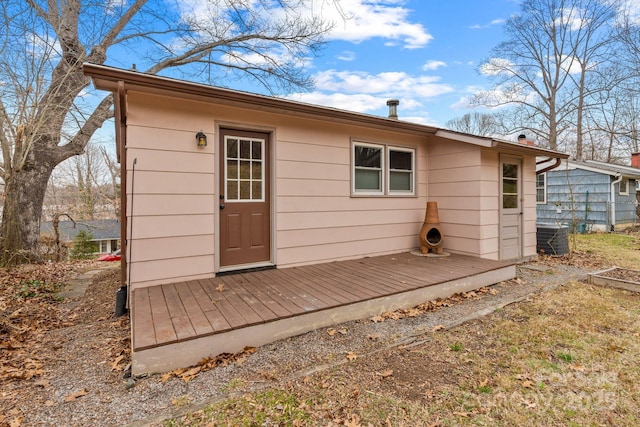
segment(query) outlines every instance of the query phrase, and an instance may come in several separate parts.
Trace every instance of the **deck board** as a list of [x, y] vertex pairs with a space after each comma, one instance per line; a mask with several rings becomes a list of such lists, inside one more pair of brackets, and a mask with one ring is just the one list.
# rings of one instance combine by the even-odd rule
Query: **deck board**
[[133, 291], [133, 311], [132, 320], [134, 352], [212, 335], [216, 335], [252, 326], [340, 308], [348, 310], [349, 305], [405, 293], [444, 283], [453, 282], [510, 266], [514, 263], [487, 260], [458, 255], [442, 258], [422, 257], [405, 253], [284, 269], [278, 269], [241, 273], [137, 289]]
[[209, 334], [214, 332], [214, 329], [210, 323], [198, 302], [196, 297], [193, 293], [190, 286], [186, 283], [179, 283], [174, 286], [183, 290], [180, 293], [180, 298], [184, 307], [187, 308], [186, 312], [196, 334], [201, 335]]
[[164, 297], [163, 287], [149, 287], [148, 291], [152, 314], [154, 328], [155, 330], [155, 339], [156, 343], [176, 341], [177, 337], [166, 301]]
[[231, 327], [224, 317], [213, 303], [198, 281], [189, 281], [186, 285], [196, 300], [198, 306], [206, 318], [213, 329], [213, 332], [217, 332], [231, 329]]
[[141, 347], [150, 347], [156, 344], [155, 331], [153, 321], [151, 305], [149, 297], [148, 288], [143, 288], [134, 292], [134, 296], [133, 307], [135, 307], [135, 311], [133, 313], [132, 323], [136, 323], [137, 327], [133, 329], [133, 341]]
[[224, 297], [223, 293], [216, 289], [217, 285], [210, 280], [199, 280], [200, 284], [211, 300], [214, 306], [221, 314], [229, 325], [231, 329], [246, 325], [244, 318], [239, 312], [237, 308]]

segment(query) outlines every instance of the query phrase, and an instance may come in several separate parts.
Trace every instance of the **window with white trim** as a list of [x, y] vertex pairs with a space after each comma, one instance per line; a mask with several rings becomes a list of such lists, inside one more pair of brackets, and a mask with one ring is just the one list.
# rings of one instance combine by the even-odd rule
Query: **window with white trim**
[[389, 164], [388, 173], [388, 194], [414, 194], [414, 167], [415, 150], [395, 147], [388, 147], [388, 160]]
[[415, 195], [415, 149], [360, 142], [352, 142], [352, 194], [357, 195]]
[[629, 180], [627, 179], [623, 179], [619, 184], [619, 194], [622, 195], [628, 195], [629, 193]]
[[353, 192], [364, 194], [383, 194], [384, 184], [383, 166], [384, 164], [384, 146], [360, 143], [353, 143]]
[[546, 202], [547, 189], [546, 186], [546, 173], [536, 174], [536, 202], [539, 204], [545, 204]]

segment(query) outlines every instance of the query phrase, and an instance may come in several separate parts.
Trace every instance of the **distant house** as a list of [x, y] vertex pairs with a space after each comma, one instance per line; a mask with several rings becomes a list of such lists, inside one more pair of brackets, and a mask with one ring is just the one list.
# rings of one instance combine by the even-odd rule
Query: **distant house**
[[[92, 240], [97, 246], [97, 254], [109, 253], [114, 251], [119, 248], [120, 234], [120, 221], [111, 219], [113, 220], [89, 220], [73, 222], [71, 221], [60, 221], [59, 225], [60, 241], [70, 244], [81, 230], [91, 234]], [[41, 235], [54, 235], [53, 225], [51, 221], [41, 222]]]
[[632, 166], [624, 166], [589, 160], [582, 162], [564, 160], [558, 168], [537, 175], [537, 222], [565, 225], [580, 232], [589, 231], [612, 231], [638, 223], [637, 205], [640, 198], [640, 153], [635, 153], [632, 157]]

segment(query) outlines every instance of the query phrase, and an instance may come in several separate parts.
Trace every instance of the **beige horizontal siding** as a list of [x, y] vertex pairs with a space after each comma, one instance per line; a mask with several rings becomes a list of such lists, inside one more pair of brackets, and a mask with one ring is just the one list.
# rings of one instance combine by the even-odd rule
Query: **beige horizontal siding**
[[366, 240], [314, 245], [305, 249], [299, 247], [287, 248], [283, 248], [278, 251], [278, 260], [277, 262], [279, 267], [289, 267], [342, 260], [360, 258], [364, 256], [371, 256], [396, 253], [405, 251], [411, 248], [417, 248], [417, 236], [402, 236], [390, 238], [370, 238]]
[[212, 194], [136, 194], [134, 204], [135, 216], [149, 216], [164, 215], [168, 216], [193, 214], [193, 213], [213, 215], [216, 213], [217, 201]]
[[194, 256], [206, 255], [213, 256], [214, 252], [214, 241], [211, 235], [206, 235], [184, 236], [141, 239], [137, 239], [131, 248], [132, 254], [132, 258], [138, 262], [142, 262], [158, 260], [165, 260], [173, 258], [182, 258]]
[[132, 289], [140, 287], [181, 281], [194, 280], [200, 278], [212, 277], [214, 273], [214, 257], [209, 255], [198, 255], [185, 257], [139, 262], [135, 262], [132, 266], [131, 273]]

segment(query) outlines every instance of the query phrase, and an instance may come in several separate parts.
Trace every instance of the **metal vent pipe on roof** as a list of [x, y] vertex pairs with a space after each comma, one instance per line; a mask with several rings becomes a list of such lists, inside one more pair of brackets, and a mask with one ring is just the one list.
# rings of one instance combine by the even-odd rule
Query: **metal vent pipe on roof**
[[391, 99], [386, 102], [386, 103], [389, 108], [389, 113], [388, 117], [392, 119], [398, 119], [397, 108], [398, 104], [399, 105], [400, 101], [396, 99]]

